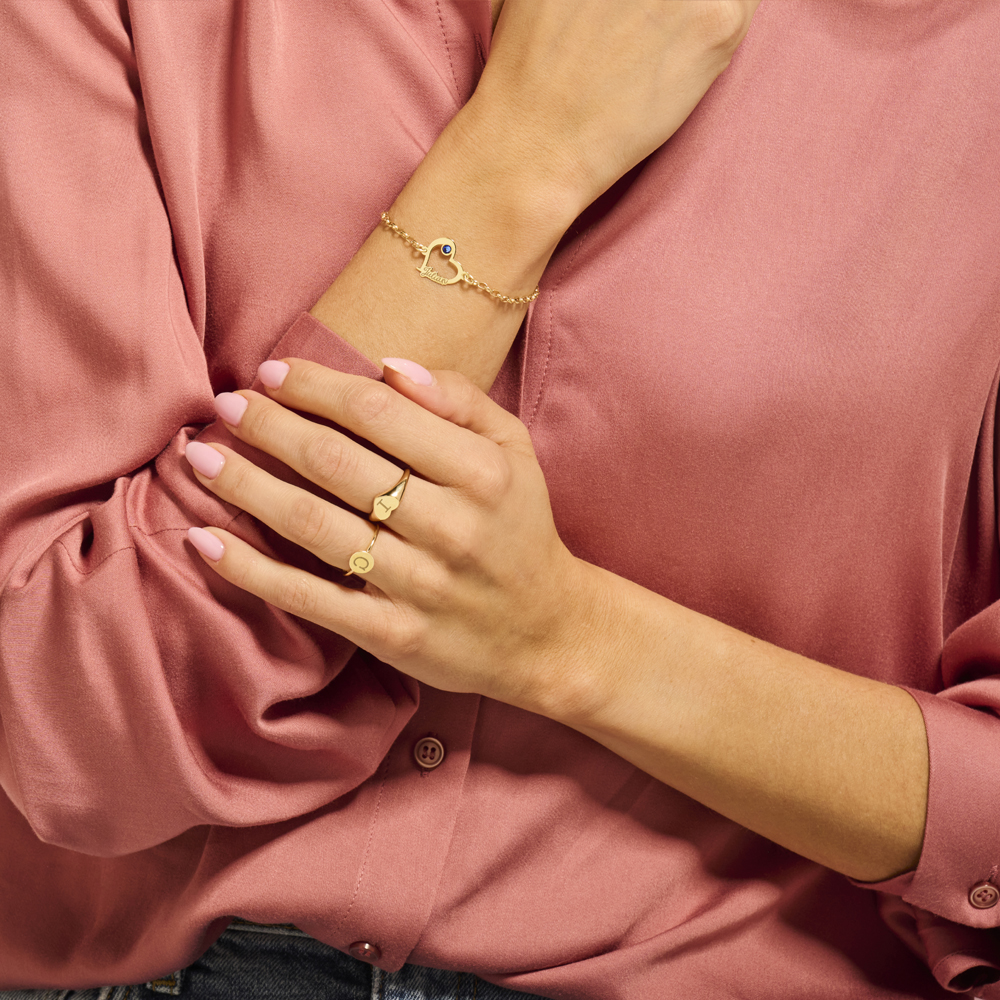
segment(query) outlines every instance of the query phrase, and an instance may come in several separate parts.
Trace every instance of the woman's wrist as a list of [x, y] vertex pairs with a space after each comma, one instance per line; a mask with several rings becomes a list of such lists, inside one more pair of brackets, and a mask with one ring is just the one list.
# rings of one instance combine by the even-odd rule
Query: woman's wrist
[[[465, 270], [500, 292], [511, 297], [530, 295], [563, 234], [580, 210], [578, 199], [535, 156], [521, 155], [515, 138], [496, 133], [478, 109], [463, 110], [443, 132], [392, 205], [385, 206], [392, 221], [423, 245], [444, 237], [455, 243], [455, 257]], [[413, 358], [428, 368], [460, 370], [485, 390], [492, 384], [524, 315], [524, 307], [499, 303], [482, 292], [462, 284], [444, 287], [419, 277], [416, 251], [380, 224], [310, 312], [372, 360], [391, 355]]]
[[630, 645], [637, 637], [639, 607], [629, 599], [629, 592], [636, 585], [567, 553], [567, 562], [551, 575], [559, 580], [562, 597], [559, 610], [538, 649], [528, 651], [527, 662], [515, 673], [524, 678], [516, 696], [500, 698], [527, 710], [582, 731], [601, 724], [603, 713], [613, 698], [622, 664], [628, 662]]
[[449, 125], [388, 211], [393, 220], [425, 244], [445, 235], [456, 242], [463, 267], [510, 296], [531, 293], [560, 239], [587, 202], [564, 180], [539, 151], [525, 147], [524, 141], [502, 126], [473, 98]]

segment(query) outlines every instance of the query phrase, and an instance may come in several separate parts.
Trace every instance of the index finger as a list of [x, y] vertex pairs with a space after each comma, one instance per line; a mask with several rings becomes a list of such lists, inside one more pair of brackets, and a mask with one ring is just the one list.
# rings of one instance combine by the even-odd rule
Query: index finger
[[324, 418], [356, 434], [420, 473], [423, 478], [444, 485], [463, 485], [474, 478], [470, 466], [492, 444], [474, 432], [435, 415], [385, 384], [366, 377], [347, 374], [303, 359], [285, 358], [289, 369], [279, 387], [265, 389], [271, 398], [288, 407]]

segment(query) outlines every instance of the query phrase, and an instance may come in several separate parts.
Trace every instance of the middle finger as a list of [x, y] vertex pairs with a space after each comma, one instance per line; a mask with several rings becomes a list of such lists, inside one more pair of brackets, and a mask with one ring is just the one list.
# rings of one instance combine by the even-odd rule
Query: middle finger
[[[346, 571], [352, 553], [366, 550], [373, 538], [376, 525], [309, 492], [271, 475], [224, 445], [189, 442], [187, 454], [199, 481], [221, 499], [242, 509], [290, 541], [304, 548], [329, 565]], [[407, 577], [415, 550], [391, 531], [379, 532], [375, 572], [366, 577], [382, 587], [388, 584], [396, 590]], [[210, 451], [222, 456], [222, 465], [210, 470], [203, 460]], [[215, 472], [210, 477], [205, 470]]]
[[[366, 516], [371, 515], [375, 498], [393, 488], [403, 476], [403, 467], [372, 451], [340, 432], [303, 417], [251, 389], [239, 393], [248, 404], [237, 425], [227, 425], [238, 438], [278, 459], [308, 480], [341, 499]], [[417, 541], [421, 533], [412, 513], [414, 509], [423, 509], [433, 501], [427, 494], [439, 488], [412, 475], [406, 486], [403, 501], [390, 515], [393, 529]]]

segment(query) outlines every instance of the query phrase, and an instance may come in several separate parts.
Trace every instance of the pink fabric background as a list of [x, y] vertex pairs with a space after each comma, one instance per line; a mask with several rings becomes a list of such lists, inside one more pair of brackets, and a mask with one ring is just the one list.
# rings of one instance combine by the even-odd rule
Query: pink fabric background
[[[999, 94], [995, 85], [1000, 9], [990, 0], [765, 0], [733, 65], [674, 139], [580, 222], [555, 259], [495, 393], [531, 427], [564, 538], [577, 554], [781, 646], [910, 689], [925, 712], [931, 751], [930, 812], [921, 866], [875, 893], [789, 853], [660, 784], [573, 731], [490, 701], [427, 690], [343, 643], [230, 588], [205, 569], [182, 540], [189, 524], [224, 524], [268, 550], [294, 555], [195, 484], [181, 455], [187, 438], [226, 439], [213, 423], [212, 393], [249, 385], [262, 359], [295, 355], [375, 377], [377, 370], [303, 312], [331, 282], [475, 83], [490, 31], [486, 0], [243, 3], [0, 1], [0, 292], [6, 365], [0, 438], [0, 582], [0, 988], [137, 982], [182, 966], [203, 951], [231, 916], [296, 925], [339, 948], [361, 938], [380, 944], [386, 969], [409, 961], [470, 971], [548, 997], [936, 997], [1000, 973], [999, 909], [973, 910], [967, 891], [1000, 867], [998, 558], [994, 453], [1000, 306]], [[430, 732], [448, 745], [446, 764], [422, 777], [409, 753]], [[631, 503], [640, 494], [654, 511], [637, 527]]]

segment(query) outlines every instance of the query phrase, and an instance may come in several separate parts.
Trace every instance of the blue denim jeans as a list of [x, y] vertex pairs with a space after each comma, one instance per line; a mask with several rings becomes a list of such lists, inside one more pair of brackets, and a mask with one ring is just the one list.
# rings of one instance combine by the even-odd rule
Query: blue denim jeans
[[80, 990], [28, 990], [0, 991], [0, 1000], [161, 1000], [165, 995], [192, 1000], [519, 1000], [530, 997], [485, 982], [472, 975], [406, 965], [396, 973], [388, 973], [355, 959], [290, 927], [267, 927], [236, 920], [206, 954], [189, 967], [149, 983]]

